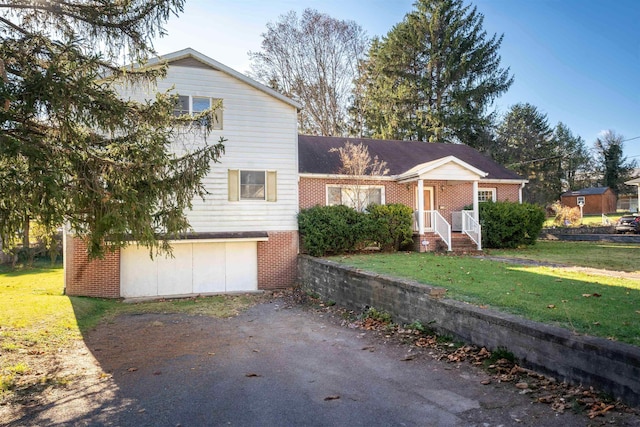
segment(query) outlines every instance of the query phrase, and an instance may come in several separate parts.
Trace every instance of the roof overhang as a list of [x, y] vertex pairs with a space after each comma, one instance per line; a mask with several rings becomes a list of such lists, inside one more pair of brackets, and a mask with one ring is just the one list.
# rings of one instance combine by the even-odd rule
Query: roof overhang
[[635, 185], [640, 186], [640, 177], [638, 178], [637, 178], [627, 181], [623, 182], [627, 185]]
[[[405, 182], [423, 179], [443, 180], [452, 181], [459, 181], [478, 180], [487, 176], [487, 173], [461, 160], [454, 156], [449, 156], [438, 159], [417, 165], [396, 177], [399, 182]], [[459, 172], [463, 172], [461, 175]]]
[[192, 58], [216, 70], [224, 73], [241, 81], [246, 84], [271, 96], [299, 110], [302, 109], [302, 105], [295, 101], [264, 85], [225, 65], [191, 48], [187, 48], [182, 50], [164, 55], [155, 58], [151, 58], [146, 65], [151, 67], [166, 64], [187, 58]]

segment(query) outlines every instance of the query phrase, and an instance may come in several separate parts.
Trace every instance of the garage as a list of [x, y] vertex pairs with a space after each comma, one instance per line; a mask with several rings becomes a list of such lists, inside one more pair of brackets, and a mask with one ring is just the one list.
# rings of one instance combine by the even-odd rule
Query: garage
[[122, 249], [120, 260], [120, 288], [121, 296], [126, 298], [143, 297], [172, 296], [249, 291], [257, 290], [257, 241], [202, 241], [188, 240], [172, 242], [173, 257], [158, 256], [151, 260], [148, 248], [132, 246]]

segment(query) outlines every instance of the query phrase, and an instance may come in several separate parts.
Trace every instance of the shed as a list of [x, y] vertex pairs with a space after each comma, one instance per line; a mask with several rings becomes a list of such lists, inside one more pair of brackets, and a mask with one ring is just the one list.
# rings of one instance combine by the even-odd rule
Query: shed
[[561, 195], [561, 202], [563, 206], [574, 207], [578, 207], [581, 201], [583, 204], [583, 214], [604, 214], [616, 212], [617, 206], [617, 195], [608, 187], [591, 187], [583, 189], [568, 191]]

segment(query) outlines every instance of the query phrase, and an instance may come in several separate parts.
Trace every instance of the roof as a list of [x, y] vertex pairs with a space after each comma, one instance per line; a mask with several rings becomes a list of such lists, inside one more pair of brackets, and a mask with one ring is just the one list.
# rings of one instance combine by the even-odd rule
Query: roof
[[414, 141], [382, 140], [358, 138], [330, 137], [299, 135], [298, 139], [299, 151], [299, 174], [320, 174], [324, 175], [337, 174], [341, 166], [338, 152], [330, 152], [331, 149], [343, 147], [346, 142], [366, 145], [372, 158], [376, 156], [381, 160], [386, 162], [390, 176], [397, 176], [408, 172], [418, 166], [451, 156], [486, 174], [482, 180], [512, 180], [522, 182], [526, 180], [467, 145], [461, 144], [430, 143]]
[[173, 62], [180, 61], [188, 58], [192, 58], [209, 67], [222, 72], [243, 82], [253, 87], [298, 109], [302, 108], [301, 104], [262, 84], [227, 66], [191, 48], [185, 49], [150, 59], [147, 65], [151, 66], [165, 62], [170, 64]]
[[568, 196], [580, 196], [597, 195], [601, 195], [605, 193], [610, 187], [591, 187], [587, 188], [578, 190], [568, 191], [562, 194], [561, 197]]

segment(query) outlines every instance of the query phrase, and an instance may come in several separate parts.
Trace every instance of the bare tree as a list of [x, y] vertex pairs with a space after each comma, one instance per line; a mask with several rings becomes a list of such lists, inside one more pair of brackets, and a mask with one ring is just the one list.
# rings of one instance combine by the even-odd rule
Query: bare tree
[[312, 9], [306, 9], [300, 17], [293, 11], [281, 16], [277, 22], [267, 24], [267, 31], [263, 33], [262, 52], [249, 52], [253, 77], [286, 95], [300, 102], [304, 107], [299, 114], [299, 126], [302, 133], [327, 136], [345, 136], [348, 132], [348, 108], [350, 104], [353, 84], [358, 72], [358, 62], [365, 57], [368, 44], [368, 38], [360, 26], [353, 21], [339, 20]]
[[387, 163], [380, 160], [377, 156], [371, 157], [367, 147], [363, 143], [355, 144], [347, 141], [343, 147], [330, 149], [330, 152], [337, 152], [340, 156], [341, 166], [337, 173], [353, 176], [353, 184], [341, 189], [341, 199], [347, 198], [346, 203], [360, 211], [364, 210], [371, 201], [375, 198], [371, 188], [366, 185], [367, 177], [377, 177], [386, 175], [388, 172]]

